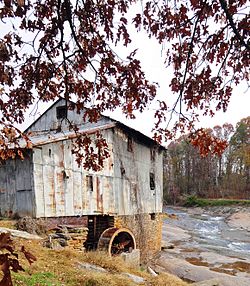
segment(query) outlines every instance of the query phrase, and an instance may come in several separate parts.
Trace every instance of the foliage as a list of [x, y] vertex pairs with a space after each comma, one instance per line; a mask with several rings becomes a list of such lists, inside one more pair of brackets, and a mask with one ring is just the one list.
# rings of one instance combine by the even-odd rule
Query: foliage
[[[149, 82], [137, 57], [137, 50], [131, 49], [132, 41], [131, 26], [139, 33], [144, 33], [150, 38], [154, 38], [163, 48], [163, 62], [172, 72], [170, 87], [176, 98], [174, 105], [170, 106], [168, 97], [158, 101], [159, 105], [155, 113], [155, 129], [154, 139], [160, 141], [170, 139], [179, 131], [183, 132], [187, 128], [192, 131], [191, 142], [201, 147], [200, 152], [205, 155], [209, 152], [220, 153], [225, 146], [224, 141], [212, 138], [203, 130], [194, 131], [194, 126], [199, 113], [211, 116], [218, 110], [226, 111], [232, 92], [233, 86], [249, 79], [249, 36], [248, 21], [249, 13], [246, 0], [230, 1], [221, 0], [211, 1], [196, 0], [156, 1], [123, 0], [115, 1], [94, 1], [46, 0], [42, 1], [20, 0], [0, 0], [0, 13], [2, 37], [0, 41], [0, 118], [1, 130], [0, 135], [1, 159], [22, 155], [22, 151], [11, 151], [7, 143], [12, 143], [11, 147], [17, 147], [17, 137], [23, 136], [27, 143], [27, 148], [32, 147], [27, 137], [14, 127], [14, 123], [23, 123], [25, 111], [37, 101], [48, 102], [63, 96], [66, 100], [76, 98], [75, 109], [79, 111], [88, 106], [84, 119], [92, 122], [97, 120], [101, 112], [119, 107], [127, 117], [135, 118], [135, 110], [143, 111], [156, 96], [157, 84]], [[166, 121], [169, 113], [171, 121], [174, 114], [179, 114], [178, 119], [171, 129]], [[126, 46], [127, 55], [122, 59], [119, 55], [119, 48]], [[88, 158], [79, 156], [79, 161]], [[100, 147], [104, 142], [100, 140]]]
[[[10, 233], [1, 233], [0, 236], [0, 270], [2, 271], [3, 275], [3, 276], [0, 282], [0, 286], [12, 286], [13, 284], [12, 285], [11, 271], [17, 272], [20, 271], [24, 271], [23, 267], [20, 264], [18, 258], [18, 254], [16, 253], [14, 248], [12, 239], [10, 237]], [[31, 253], [26, 250], [24, 246], [21, 247], [21, 252], [24, 254], [26, 259], [28, 260], [30, 264], [34, 262], [36, 259]]]
[[[214, 135], [227, 141], [228, 148], [218, 157], [210, 155], [203, 159], [190, 143], [188, 135], [182, 136], [177, 140], [173, 141], [168, 147], [164, 160], [164, 192], [169, 202], [175, 203], [183, 196], [190, 195], [207, 198], [229, 198], [248, 199], [250, 192], [250, 160], [249, 162], [250, 135], [249, 131], [250, 125], [250, 119], [248, 116], [237, 123], [236, 129], [230, 124], [223, 124], [223, 126], [217, 126], [207, 131]], [[192, 196], [188, 199], [192, 199]]]
[[249, 171], [250, 173], [250, 117], [246, 117], [248, 118], [244, 118], [236, 125], [236, 130], [230, 141], [231, 151], [231, 156], [234, 161], [236, 166], [233, 167], [238, 169], [240, 173], [240, 174], [245, 173], [247, 177], [247, 183], [250, 183], [249, 176], [250, 176]]
[[198, 198], [196, 196], [192, 195], [190, 196], [188, 196], [185, 201], [184, 204], [184, 206], [189, 207], [198, 206]]
[[192, 207], [194, 206], [198, 207], [215, 206], [233, 206], [237, 205], [246, 206], [250, 206], [250, 200], [237, 200], [219, 199], [205, 199], [199, 198], [193, 195], [187, 197], [185, 203], [184, 201], [184, 206], [188, 207]]

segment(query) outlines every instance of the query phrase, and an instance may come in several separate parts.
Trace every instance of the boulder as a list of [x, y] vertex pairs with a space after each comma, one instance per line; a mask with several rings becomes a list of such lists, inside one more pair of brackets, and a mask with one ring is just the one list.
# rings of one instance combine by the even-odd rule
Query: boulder
[[107, 270], [99, 266], [92, 264], [84, 262], [85, 263], [81, 262], [79, 262], [78, 261], [77, 266], [79, 269], [83, 269], [93, 271], [100, 272], [105, 273], [103, 272], [108, 272]]

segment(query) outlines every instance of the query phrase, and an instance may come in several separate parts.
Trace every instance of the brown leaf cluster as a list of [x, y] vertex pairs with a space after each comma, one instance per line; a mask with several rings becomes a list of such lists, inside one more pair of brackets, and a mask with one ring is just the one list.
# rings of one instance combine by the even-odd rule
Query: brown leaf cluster
[[[13, 286], [12, 280], [11, 277], [11, 271], [17, 272], [20, 271], [24, 271], [23, 267], [20, 264], [18, 259], [18, 255], [15, 251], [14, 244], [13, 246], [13, 241], [10, 236], [10, 233], [1, 233], [0, 236], [0, 270], [3, 274], [3, 278], [0, 282], [0, 286]], [[22, 246], [21, 250], [30, 264], [36, 261], [36, 257], [35, 257]]]
[[[44, 102], [53, 101], [61, 97], [68, 99], [75, 97], [78, 111], [88, 106], [91, 120], [95, 121], [103, 111], [120, 108], [127, 117], [134, 118], [136, 110], [143, 112], [156, 96], [157, 84], [149, 81], [137, 56], [137, 50], [131, 50], [130, 45], [132, 43], [131, 26], [166, 47], [163, 51], [162, 56], [165, 66], [172, 70], [170, 88], [176, 99], [173, 107], [169, 103], [169, 95], [161, 101], [155, 113], [155, 139], [160, 140], [171, 139], [180, 131], [187, 129], [192, 132], [199, 113], [212, 117], [218, 109], [226, 111], [234, 86], [243, 81], [249, 82], [250, 47], [249, 42], [249, 13], [246, 0], [230, 1], [221, 0], [211, 1], [190, 0], [162, 1], [121, 0], [117, 1], [85, 1], [55, 0], [38, 1], [22, 0], [18, 1], [0, 0], [0, 17], [2, 25], [12, 23], [14, 29], [6, 31], [0, 42], [0, 148], [7, 148], [9, 139], [13, 140], [12, 128], [13, 124], [23, 122], [25, 113], [35, 100]], [[124, 46], [128, 52], [123, 60], [117, 52], [119, 46]], [[168, 122], [177, 114], [178, 118], [171, 128]], [[217, 144], [218, 149], [223, 144]], [[201, 148], [205, 153], [207, 148]], [[8, 157], [5, 153], [2, 157]], [[199, 144], [200, 140], [194, 141]], [[27, 34], [32, 36], [27, 38]], [[9, 157], [13, 157], [12, 152]]]

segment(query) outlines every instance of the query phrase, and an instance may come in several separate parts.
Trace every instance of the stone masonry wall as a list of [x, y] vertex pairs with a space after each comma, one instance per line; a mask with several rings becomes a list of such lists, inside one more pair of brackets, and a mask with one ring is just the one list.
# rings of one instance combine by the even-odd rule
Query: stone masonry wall
[[141, 255], [141, 262], [145, 263], [156, 253], [161, 250], [162, 230], [162, 214], [157, 213], [155, 214], [142, 214], [127, 216], [116, 216], [114, 226], [117, 227], [124, 227], [130, 229], [134, 235], [136, 240], [136, 247], [140, 249]]

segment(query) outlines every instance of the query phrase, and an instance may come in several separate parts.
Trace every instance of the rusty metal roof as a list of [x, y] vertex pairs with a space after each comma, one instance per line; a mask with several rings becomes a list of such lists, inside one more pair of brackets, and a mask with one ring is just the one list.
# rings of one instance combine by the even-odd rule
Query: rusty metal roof
[[[79, 126], [79, 133], [86, 134], [92, 134], [99, 131], [112, 128], [117, 127], [121, 129], [127, 133], [132, 137], [137, 140], [141, 143], [146, 145], [150, 147], [157, 146], [162, 150], [165, 150], [166, 148], [151, 138], [142, 133], [141, 132], [130, 127], [117, 120], [105, 115], [101, 115], [105, 118], [111, 120], [111, 123], [106, 124], [91, 128], [92, 127], [84, 128], [85, 125]], [[79, 135], [72, 131], [61, 132], [51, 131], [47, 131], [40, 134], [33, 135], [29, 133], [29, 138], [31, 141], [33, 146], [38, 146], [53, 142], [76, 138]], [[30, 125], [24, 132], [28, 134], [30, 128], [36, 122], [49, 110], [59, 101], [66, 99], [59, 98], [56, 102], [49, 107], [45, 112]], [[20, 143], [20, 147], [25, 148], [26, 144], [25, 140], [21, 138]], [[75, 103], [70, 101], [70, 103]]]
[[[76, 138], [79, 134], [92, 134], [98, 131], [106, 130], [107, 129], [114, 128], [116, 125], [116, 123], [109, 123], [111, 124], [107, 124], [100, 126], [92, 128], [85, 129], [83, 128], [78, 130], [78, 133], [74, 132], [75, 131], [59, 132], [54, 131], [46, 132], [45, 132], [41, 134], [37, 134], [33, 135], [31, 134], [28, 136], [31, 142], [33, 147], [38, 146], [39, 146], [50, 143], [65, 140], [72, 139]], [[19, 144], [21, 148], [25, 148], [26, 144], [26, 142], [24, 139], [20, 139]]]
[[[121, 129], [137, 140], [137, 141], [150, 147], [157, 146], [164, 151], [165, 147], [159, 144], [152, 139], [140, 132], [118, 121], [113, 121], [115, 122], [96, 127], [92, 128], [84, 129], [79, 129], [78, 134], [73, 131], [63, 132], [52, 132], [44, 133], [39, 135], [29, 136], [29, 138], [33, 146], [40, 146], [48, 143], [61, 141], [64, 140], [72, 139], [76, 138], [79, 134], [92, 134], [98, 131], [100, 131], [117, 127]], [[20, 147], [25, 147], [26, 145], [24, 139], [20, 139]]]

